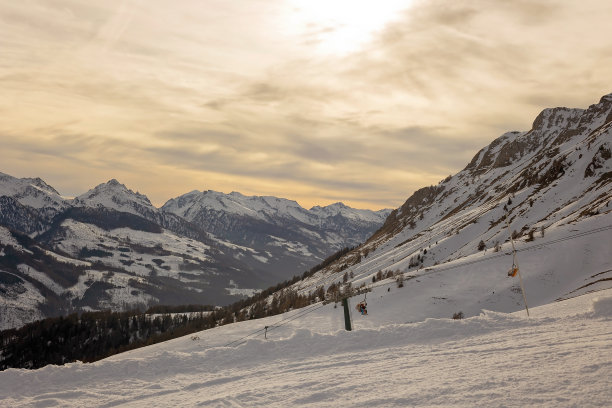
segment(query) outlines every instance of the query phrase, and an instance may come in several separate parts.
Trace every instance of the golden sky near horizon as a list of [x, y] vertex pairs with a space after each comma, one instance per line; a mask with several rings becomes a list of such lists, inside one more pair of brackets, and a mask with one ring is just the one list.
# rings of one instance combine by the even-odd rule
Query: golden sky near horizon
[[477, 151], [508, 130], [528, 130], [536, 115], [547, 106], [587, 107], [612, 90], [612, 1], [510, 0], [403, 0], [102, 0], [0, 0], [0, 120], [1, 172], [18, 177], [40, 177], [67, 196], [75, 196], [113, 178], [148, 196], [155, 205], [193, 190], [238, 191], [247, 195], [272, 195], [296, 200], [306, 208], [342, 201], [356, 208], [397, 208], [415, 190], [462, 170]]

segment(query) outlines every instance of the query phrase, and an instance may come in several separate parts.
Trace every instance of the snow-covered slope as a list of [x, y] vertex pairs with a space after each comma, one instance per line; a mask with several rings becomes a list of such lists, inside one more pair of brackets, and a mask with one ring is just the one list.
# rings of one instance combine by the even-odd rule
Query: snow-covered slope
[[[612, 287], [608, 270], [612, 268], [609, 243], [612, 239], [612, 95], [608, 95], [587, 109], [547, 108], [536, 118], [531, 131], [506, 133], [478, 152], [464, 170], [432, 186], [418, 190], [399, 208], [393, 211], [381, 229], [364, 244], [329, 267], [299, 285], [302, 290], [311, 290], [318, 285], [336, 282], [346, 273], [350, 275], [354, 286], [371, 281], [380, 270], [416, 275], [425, 270], [437, 271], [467, 261], [466, 267], [457, 267], [457, 279], [463, 279], [470, 270], [469, 261], [479, 258], [501, 256], [511, 253], [510, 233], [514, 236], [516, 248], [522, 251], [543, 244], [534, 250], [535, 256], [521, 253], [518, 258], [520, 268], [531, 278], [555, 287], [542, 302], [564, 296], [576, 289], [594, 273], [603, 273], [599, 278]], [[595, 230], [601, 241], [585, 244], [576, 238], [558, 258], [574, 266], [571, 271], [559, 272], [557, 260], [542, 255], [548, 248], [548, 242]], [[512, 256], [507, 255], [504, 270], [490, 273], [503, 273], [512, 266]], [[440, 288], [440, 297], [452, 300], [453, 294]], [[597, 267], [592, 267], [592, 259], [600, 259]], [[432, 292], [427, 302], [436, 302]]]
[[[19, 327], [34, 320], [78, 311], [105, 310], [119, 311], [159, 304], [227, 304], [270, 285], [272, 278], [263, 271], [247, 268], [241, 260], [257, 255], [249, 248], [244, 248], [215, 240], [214, 247], [201, 241], [178, 235], [153, 223], [146, 224], [140, 217], [113, 219], [117, 213], [96, 212], [88, 215], [89, 222], [82, 222], [79, 217], [68, 217], [48, 231], [38, 241], [0, 226], [0, 330]], [[107, 226], [112, 222], [113, 229]]]
[[507, 314], [483, 310], [480, 315], [463, 320], [433, 319], [412, 323], [407, 301], [414, 291], [407, 287], [389, 292], [380, 288], [371, 294], [372, 306], [368, 317], [353, 315], [354, 332], [343, 331], [342, 308], [318, 304], [279, 316], [233, 324], [117, 355], [91, 364], [74, 363], [63, 366], [48, 366], [38, 370], [10, 369], [0, 373], [0, 399], [9, 407], [61, 406], [66, 407], [97, 406], [162, 407], [226, 406], [307, 407], [398, 407], [413, 406], [446, 407], [534, 406], [543, 407], [576, 406], [604, 407], [609, 405], [612, 370], [612, 290], [600, 292], [532, 309], [530, 319], [522, 312]]

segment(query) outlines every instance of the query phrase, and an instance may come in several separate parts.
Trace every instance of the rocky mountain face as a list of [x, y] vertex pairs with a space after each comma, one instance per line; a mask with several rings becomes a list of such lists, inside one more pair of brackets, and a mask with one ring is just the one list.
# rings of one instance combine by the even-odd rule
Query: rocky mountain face
[[111, 209], [116, 211], [129, 213], [137, 215], [149, 220], [156, 221], [160, 220], [160, 211], [154, 207], [146, 196], [128, 189], [125, 185], [119, 183], [115, 178], [105, 183], [101, 184], [82, 195], [75, 198], [71, 204], [75, 207], [85, 207]]
[[[393, 210], [381, 228], [363, 244], [320, 272], [298, 285], [303, 289], [313, 289], [316, 285], [337, 282], [346, 273], [355, 278], [350, 280], [357, 286], [375, 279], [379, 271], [407, 272], [433, 269], [441, 265], [493, 251], [510, 251], [510, 233], [520, 246], [547, 237], [589, 229], [593, 225], [612, 227], [612, 93], [586, 109], [557, 108], [544, 110], [538, 115], [529, 131], [506, 133], [478, 152], [463, 170], [433, 186], [425, 187], [417, 191], [399, 208]], [[576, 280], [576, 287], [612, 278], [608, 270], [606, 276], [571, 278]], [[588, 263], [589, 248], [576, 248], [576, 255]], [[556, 279], [552, 270], [543, 280]]]
[[171, 200], [161, 209], [153, 206], [147, 197], [114, 180], [104, 183], [73, 199], [66, 199], [40, 179], [19, 179], [0, 173], [0, 328], [15, 327], [34, 319], [82, 310], [121, 310], [158, 304], [226, 304], [299, 274], [313, 266], [338, 249], [359, 244], [358, 239], [364, 240], [383, 223], [385, 212], [354, 210], [340, 204], [312, 211], [305, 210], [294, 202], [273, 197], [245, 197], [237, 193], [226, 195], [214, 192], [216, 206], [208, 206], [201, 200], [192, 202], [190, 194]]

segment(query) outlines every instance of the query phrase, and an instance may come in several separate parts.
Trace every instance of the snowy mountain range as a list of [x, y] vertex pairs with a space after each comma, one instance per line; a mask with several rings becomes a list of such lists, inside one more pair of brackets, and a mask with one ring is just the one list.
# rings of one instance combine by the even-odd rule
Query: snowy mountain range
[[[612, 365], [610, 322], [612, 315], [612, 153], [612, 94], [585, 110], [561, 108], [543, 110], [530, 131], [506, 133], [481, 150], [463, 170], [435, 185], [416, 191], [367, 241], [350, 252], [340, 251], [333, 262], [292, 285], [296, 291], [316, 296], [305, 307], [279, 315], [249, 320], [257, 304], [245, 307], [246, 321], [221, 326], [107, 358], [92, 364], [78, 362], [36, 370], [8, 369], [0, 373], [0, 397], [12, 406], [150, 405], [152, 401], [164, 405], [336, 406], [341, 402], [359, 406], [609, 406]], [[100, 267], [96, 255], [85, 262], [44, 249], [34, 238], [53, 243], [53, 237], [97, 235], [97, 242], [121, 241], [120, 260], [125, 260], [138, 246], [177, 253], [196, 249], [199, 241], [175, 235], [172, 249], [167, 241], [155, 243], [154, 237], [172, 232], [132, 212], [117, 212], [105, 206], [67, 209], [75, 214], [54, 219], [64, 232], [24, 235], [0, 226], [0, 293], [15, 293], [35, 304], [38, 300], [28, 288], [46, 282], [47, 290], [62, 292], [70, 275], [57, 268], [42, 269], [47, 263], [70, 264], [91, 274]], [[198, 213], [220, 211], [196, 204], [200, 200], [222, 201], [239, 223], [250, 213], [250, 200], [260, 203], [258, 221], [275, 224], [262, 198], [214, 197], [220, 193], [194, 192], [170, 201], [163, 213], [172, 214], [190, 225]], [[349, 306], [347, 319], [341, 306], [323, 301], [322, 289], [327, 299], [340, 287], [351, 306], [367, 299], [368, 315], [361, 315]], [[308, 225], [308, 213], [279, 206], [277, 211]], [[22, 256], [44, 260], [36, 267], [15, 260]], [[80, 247], [79, 240], [60, 239], [56, 245]], [[258, 303], [279, 304], [279, 292]], [[192, 261], [210, 249], [203, 246], [191, 253]], [[90, 213], [98, 214], [89, 224], [77, 220]], [[16, 264], [17, 271], [6, 272], [7, 259]], [[322, 210], [332, 218], [335, 205]], [[353, 331], [343, 330], [348, 319]], [[87, 281], [72, 288], [87, 288]], [[518, 276], [507, 275], [518, 267]], [[212, 235], [221, 249], [221, 239]], [[359, 381], [366, 372], [369, 381]]]
[[[390, 211], [355, 210], [340, 204], [308, 211], [293, 201], [271, 197], [246, 197], [236, 193], [190, 193], [172, 200], [161, 208], [154, 207], [145, 195], [133, 191], [114, 179], [100, 185], [73, 199], [64, 198], [53, 188], [40, 179], [20, 179], [0, 173], [0, 328], [16, 327], [35, 319], [79, 310], [124, 309], [155, 304], [226, 304], [303, 272], [341, 248], [357, 245], [379, 228]], [[216, 198], [190, 200], [200, 195]]]
[[[7, 175], [0, 176], [0, 292], [3, 327], [13, 327], [42, 316], [73, 310], [121, 309], [151, 303], [226, 303], [302, 272], [344, 246], [359, 246], [294, 286], [303, 293], [345, 281], [354, 287], [389, 284], [392, 275], [414, 283], [437, 282], [422, 286], [413, 299], [419, 310], [415, 318], [448, 316], [460, 302], [463, 314], [475, 315], [484, 307], [502, 312], [519, 310], [524, 302], [516, 279], [498, 280], [512, 265], [510, 235], [519, 252], [517, 260], [527, 287], [538, 288], [536, 305], [611, 286], [612, 278], [609, 244], [612, 240], [612, 94], [586, 109], [547, 108], [536, 118], [530, 131], [505, 133], [475, 155], [463, 170], [435, 185], [417, 190], [398, 210], [377, 212], [351, 209], [340, 203], [306, 210], [293, 201], [271, 197], [247, 197], [239, 193], [224, 194], [211, 191], [194, 191], [173, 199], [156, 209], [144, 195], [132, 191], [114, 179], [70, 201], [39, 179], [17, 179]], [[489, 260], [505, 258], [506, 270], [491, 269]], [[443, 280], [428, 277], [440, 273], [447, 275]], [[554, 260], [542, 254], [547, 250], [555, 254]], [[564, 247], [562, 253], [549, 249]]]
[[297, 202], [276, 197], [246, 196], [236, 192], [227, 194], [211, 191], [194, 191], [169, 201], [160, 209], [166, 213], [174, 214], [194, 224], [198, 225], [215, 236], [229, 242], [256, 250], [268, 269], [279, 274], [288, 269], [306, 270], [313, 265], [312, 260], [319, 262], [332, 253], [346, 247], [356, 246], [363, 242], [382, 225], [391, 210], [376, 211], [351, 209], [340, 202], [324, 207], [314, 207], [309, 210], [302, 208]]

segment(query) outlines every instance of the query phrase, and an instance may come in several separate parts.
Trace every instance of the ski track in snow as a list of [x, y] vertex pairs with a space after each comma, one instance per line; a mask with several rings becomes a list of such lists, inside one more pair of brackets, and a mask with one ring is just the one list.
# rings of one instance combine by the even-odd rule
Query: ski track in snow
[[[223, 346], [262, 328], [280, 322], [284, 315], [229, 325], [198, 333], [198, 341], [189, 336], [114, 356], [92, 364], [75, 363], [64, 366], [48, 366], [38, 370], [12, 369], [0, 373], [0, 406], [23, 407], [117, 407], [211, 407], [292, 406], [321, 407], [347, 405], [355, 407], [455, 406], [459, 407], [526, 406], [596, 406], [608, 406], [612, 393], [612, 289], [531, 309], [530, 319], [523, 311], [509, 314], [485, 311], [478, 316], [462, 320], [430, 319], [417, 323], [376, 325], [383, 310], [372, 310], [369, 317], [354, 316], [356, 331], [342, 331], [342, 308], [310, 306], [313, 312], [269, 332], [267, 341], [262, 333], [235, 347]], [[399, 322], [405, 312], [397, 308], [388, 312]], [[402, 296], [400, 290], [385, 296]], [[297, 310], [285, 316], [294, 316], [301, 312]]]

